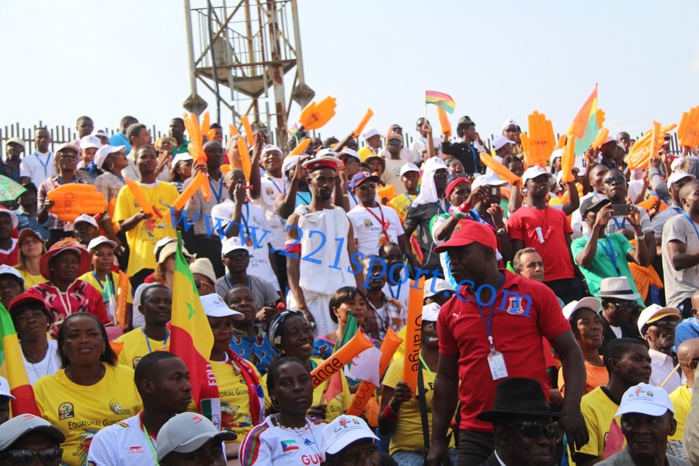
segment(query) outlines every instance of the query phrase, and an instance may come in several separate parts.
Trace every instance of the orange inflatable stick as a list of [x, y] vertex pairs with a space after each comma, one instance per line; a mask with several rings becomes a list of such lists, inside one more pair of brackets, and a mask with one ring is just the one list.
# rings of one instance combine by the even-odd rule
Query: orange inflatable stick
[[353, 132], [354, 139], [355, 138], [359, 138], [368, 122], [374, 114], [372, 109], [368, 108], [363, 117]]
[[253, 131], [251, 126], [247, 115], [244, 115], [240, 117], [240, 118], [243, 125], [248, 146], [252, 147], [254, 144], [254, 140]]
[[480, 153], [479, 155], [481, 160], [486, 166], [492, 170], [499, 176], [503, 179], [507, 181], [512, 185], [516, 182], [522, 179], [516, 175], [512, 172], [506, 167], [502, 164], [489, 155], [485, 153]]
[[239, 133], [236, 127], [231, 124], [229, 124], [229, 135], [230, 137], [234, 137], [239, 135]]
[[223, 164], [225, 165], [221, 165], [220, 169], [221, 173], [225, 175], [227, 173], [232, 170], [232, 168], [230, 164]]
[[297, 145], [288, 155], [289, 156], [294, 156], [303, 154], [310, 144], [312, 139], [308, 138], [303, 140], [299, 143]]
[[348, 342], [312, 371], [311, 376], [314, 389], [331, 377], [333, 374], [338, 372], [355, 357], [367, 349], [372, 347], [373, 345], [366, 337], [363, 332], [359, 331], [352, 338], [349, 342]]
[[140, 184], [133, 180], [126, 178], [125, 181], [128, 188], [131, 192], [134, 197], [140, 208], [145, 214], [149, 214], [156, 215], [154, 206], [150, 202], [141, 188]]
[[609, 134], [609, 130], [606, 128], [601, 128], [599, 132], [598, 132], [591, 145], [593, 149], [597, 150], [607, 138]]
[[189, 199], [201, 188], [203, 184], [208, 184], [208, 179], [203, 172], [199, 171], [192, 181], [183, 191], [176, 199], [173, 203], [171, 207], [177, 210], [181, 210]]
[[385, 198], [389, 200], [393, 199], [397, 194], [395, 192], [395, 186], [391, 185], [386, 185], [385, 187], [379, 188], [377, 189], [377, 193], [379, 197], [379, 199], [381, 199]]
[[245, 174], [246, 180], [249, 180], [251, 169], [251, 161], [249, 152], [246, 144], [243, 138], [238, 138], [238, 148], [242, 165], [243, 170]]
[[442, 128], [442, 134], [447, 135], [449, 138], [452, 134], [452, 129], [447, 115], [445, 111], [441, 106], [437, 106], [438, 115], [441, 128]]
[[129, 278], [127, 274], [121, 270], [118, 272], [119, 278], [117, 289], [116, 308], [116, 321], [122, 328], [126, 328], [126, 311], [128, 294]]
[[[381, 354], [379, 366], [379, 374], [382, 378], [389, 365], [395, 352], [403, 341], [393, 330], [389, 327], [385, 338], [380, 347]], [[366, 381], [362, 381], [358, 389], [353, 396], [351, 404], [345, 414], [361, 416], [373, 393], [376, 388], [374, 384]]]
[[210, 141], [215, 140], [216, 135], [216, 131], [215, 129], [211, 129], [206, 133], [207, 135], [207, 139]]
[[420, 357], [422, 313], [425, 279], [423, 275], [416, 284], [414, 280], [409, 290], [408, 310], [406, 327], [405, 354], [403, 373], [403, 380], [411, 389], [413, 393], [417, 393], [417, 371], [420, 370]]
[[200, 129], [200, 134], [203, 135], [208, 135], [208, 134], [210, 130], [210, 116], [208, 111], [206, 111], [203, 116]]
[[575, 177], [572, 171], [575, 161], [575, 139], [571, 137], [565, 147], [564, 152], [561, 158], [561, 171], [563, 172], [562, 181], [566, 183], [575, 181]]
[[201, 183], [200, 188], [202, 195], [202, 196], [207, 203], [210, 202], [211, 196], [211, 187], [208, 174], [203, 174], [204, 179]]

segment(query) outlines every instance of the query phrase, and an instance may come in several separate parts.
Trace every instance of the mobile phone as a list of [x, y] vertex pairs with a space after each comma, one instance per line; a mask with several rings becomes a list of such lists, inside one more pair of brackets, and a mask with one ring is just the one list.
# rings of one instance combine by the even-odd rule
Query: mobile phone
[[631, 210], [631, 205], [627, 204], [613, 204], [613, 216], [626, 216], [630, 214]]
[[490, 189], [490, 194], [491, 196], [495, 196], [499, 195], [500, 191], [499, 187], [491, 186]]

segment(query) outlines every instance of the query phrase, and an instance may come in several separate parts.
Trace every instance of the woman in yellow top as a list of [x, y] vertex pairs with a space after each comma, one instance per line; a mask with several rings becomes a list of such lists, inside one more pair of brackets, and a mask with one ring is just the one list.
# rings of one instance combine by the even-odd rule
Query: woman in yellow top
[[[229, 460], [237, 457], [240, 443], [247, 433], [256, 425], [263, 421], [265, 416], [265, 392], [262, 386], [260, 374], [251, 362], [245, 360], [229, 348], [234, 332], [233, 321], [243, 319], [244, 315], [229, 308], [218, 294], [214, 293], [200, 297], [214, 337], [214, 343], [209, 361], [212, 367], [220, 393], [221, 411], [221, 422], [223, 430], [231, 430], [237, 434], [237, 440], [226, 443], [226, 455]], [[194, 410], [195, 406], [191, 405], [189, 410]]]
[[[296, 358], [305, 363], [311, 372], [325, 361], [321, 359], [311, 357], [314, 350], [314, 332], [301, 312], [292, 310], [288, 310], [277, 314], [271, 319], [268, 328], [268, 337], [274, 348], [280, 353], [280, 357], [288, 356]], [[333, 397], [328, 404], [326, 400], [326, 394], [329, 390], [333, 390], [330, 383], [332, 378], [327, 380], [316, 387], [313, 392], [313, 404], [307, 413], [309, 417], [320, 419], [330, 422], [342, 414], [349, 406], [351, 402], [351, 396], [346, 379], [343, 372], [339, 372], [342, 385], [342, 391]]]
[[67, 317], [60, 328], [57, 339], [62, 368], [56, 374], [43, 377], [33, 386], [37, 402], [43, 418], [62, 431], [67, 438], [62, 445], [64, 451], [63, 460], [68, 466], [82, 466], [85, 462], [92, 437], [101, 429], [139, 413], [142, 409], [142, 403], [134, 382], [133, 368], [115, 364], [116, 356], [109, 345], [105, 328], [95, 316], [81, 311]]
[[15, 268], [17, 269], [24, 280], [25, 288], [29, 288], [37, 284], [48, 282], [41, 274], [40, 267], [40, 258], [46, 251], [45, 243], [38, 232], [27, 228], [21, 231], [18, 236], [19, 254], [19, 263]]
[[[403, 379], [404, 358], [402, 357], [392, 362], [387, 371], [382, 384], [383, 390], [379, 420], [379, 428], [382, 434], [392, 434], [389, 451], [398, 464], [423, 464], [428, 450], [425, 444], [425, 436], [431, 437], [434, 384], [439, 358], [438, 336], [436, 327], [440, 306], [434, 303], [423, 306], [420, 359], [420, 366], [422, 374], [418, 374], [418, 389], [425, 400], [426, 416], [426, 426], [422, 420], [420, 403]], [[452, 434], [449, 451], [451, 464], [457, 465], [457, 453], [454, 447], [454, 439]]]

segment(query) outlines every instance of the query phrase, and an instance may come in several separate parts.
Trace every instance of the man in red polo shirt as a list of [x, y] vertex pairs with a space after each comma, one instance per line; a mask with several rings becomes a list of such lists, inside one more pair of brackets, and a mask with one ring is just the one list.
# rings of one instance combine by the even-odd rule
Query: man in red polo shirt
[[544, 285], [498, 268], [496, 257], [497, 240], [491, 227], [478, 222], [461, 221], [451, 238], [436, 249], [437, 253], [448, 252], [450, 259], [450, 270], [459, 284], [457, 294], [442, 307], [438, 320], [440, 358], [433, 396], [441, 402], [433, 406], [432, 441], [426, 464], [436, 466], [447, 459], [447, 431], [458, 400], [461, 404], [458, 465], [480, 464], [488, 459], [494, 448], [492, 425], [477, 419], [478, 413], [493, 409], [496, 387], [501, 381], [511, 377], [524, 377], [539, 380], [545, 393], [549, 393], [541, 337], [547, 337], [563, 362], [565, 386], [574, 388], [574, 393], [566, 392], [560, 423], [566, 430], [570, 444], [583, 445], [588, 441], [587, 429], [579, 408], [585, 379], [585, 370], [582, 355], [553, 292]]
[[570, 249], [572, 228], [564, 212], [547, 205], [547, 196], [550, 190], [552, 175], [537, 165], [527, 169], [522, 176], [522, 182], [525, 192], [526, 203], [510, 216], [507, 223], [507, 231], [512, 243], [513, 254], [525, 247], [533, 247], [543, 259], [545, 267], [544, 283], [560, 298], [567, 304], [573, 300], [580, 300], [583, 296], [582, 281], [577, 277]]

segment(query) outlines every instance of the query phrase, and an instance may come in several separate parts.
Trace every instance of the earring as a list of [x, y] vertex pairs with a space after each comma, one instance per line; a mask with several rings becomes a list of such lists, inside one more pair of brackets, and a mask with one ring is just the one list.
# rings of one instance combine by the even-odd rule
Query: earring
[[279, 407], [277, 399], [273, 397], [270, 398], [271, 402], [271, 405], [272, 407], [275, 411], [279, 411]]

